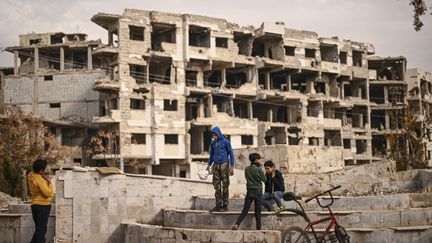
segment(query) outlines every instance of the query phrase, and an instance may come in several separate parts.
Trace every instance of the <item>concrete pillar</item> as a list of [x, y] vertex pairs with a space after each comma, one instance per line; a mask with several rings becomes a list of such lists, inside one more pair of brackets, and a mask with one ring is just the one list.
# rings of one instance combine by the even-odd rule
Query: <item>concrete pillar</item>
[[265, 85], [264, 89], [270, 90], [271, 88], [270, 76], [270, 72], [266, 72], [265, 75]]
[[341, 99], [344, 99], [345, 98], [344, 89], [344, 85], [345, 85], [342, 81], [341, 84], [341, 92], [340, 90], [341, 94]]
[[251, 119], [253, 118], [253, 105], [252, 101], [248, 101], [247, 104], [247, 110], [248, 118]]
[[207, 96], [207, 111], [208, 117], [212, 117], [213, 115], [213, 102], [212, 95], [210, 94], [208, 95]]
[[226, 87], [226, 69], [221, 69], [220, 76], [221, 74], [221, 86], [219, 87], [224, 88]]
[[19, 74], [18, 65], [19, 56], [18, 51], [15, 50], [14, 53], [14, 75], [18, 75]]
[[273, 122], [273, 110], [271, 109], [269, 109], [267, 115], [268, 113], [267, 117], [268, 116], [267, 120], [270, 122]]
[[39, 65], [39, 50], [36, 46], [34, 49], [34, 73], [38, 73]]
[[200, 103], [198, 107], [198, 112], [197, 117], [199, 118], [203, 118], [205, 113], [205, 107], [204, 103]]
[[383, 96], [384, 100], [384, 103], [388, 103], [389, 102], [388, 95], [388, 86], [385, 86], [384, 89], [384, 98]]
[[146, 172], [148, 175], [152, 175], [152, 166], [153, 165], [150, 164], [146, 165], [146, 166], [145, 170], [146, 168]]
[[55, 128], [56, 132], [55, 134], [56, 140], [58, 143], [59, 144], [61, 145], [62, 143], [62, 129], [61, 127], [57, 127]]
[[108, 31], [108, 45], [111, 46], [113, 45], [113, 33], [110, 31]]
[[60, 47], [60, 70], [61, 72], [64, 71], [64, 48], [62, 47]]
[[204, 87], [204, 75], [203, 71], [198, 71], [197, 74], [197, 87]]
[[230, 96], [229, 99], [229, 115], [234, 116], [235, 116], [234, 107], [233, 96]]
[[390, 120], [388, 112], [386, 110], [385, 115], [385, 129], [390, 129]]
[[288, 74], [286, 78], [286, 83], [287, 91], [291, 91], [291, 74]]
[[87, 58], [88, 70], [92, 70], [92, 47], [90, 46], [88, 46], [87, 51]]

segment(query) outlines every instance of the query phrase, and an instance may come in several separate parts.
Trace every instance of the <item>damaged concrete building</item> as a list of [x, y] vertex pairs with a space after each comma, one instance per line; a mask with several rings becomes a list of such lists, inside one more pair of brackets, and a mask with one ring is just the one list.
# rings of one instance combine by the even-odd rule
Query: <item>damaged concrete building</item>
[[80, 163], [85, 155], [82, 150], [85, 139], [91, 132], [91, 121], [94, 116], [99, 116], [99, 93], [93, 90], [95, 81], [105, 77], [105, 72], [96, 67], [100, 66], [96, 58], [92, 58], [92, 49], [102, 44], [100, 40], [87, 40], [87, 35], [82, 33], [75, 33], [67, 34], [60, 32], [56, 33], [33, 33], [20, 35], [19, 46], [9, 47], [5, 49], [14, 54], [13, 74], [3, 77], [4, 103], [9, 104], [19, 105], [24, 112], [34, 114], [43, 118], [45, 123], [56, 137], [60, 144], [67, 146], [71, 149], [71, 162]]
[[[20, 36], [20, 46], [6, 48], [15, 55], [14, 75], [5, 77], [5, 102], [21, 105], [25, 111], [41, 115], [50, 120], [62, 144], [82, 146], [85, 138], [94, 134], [96, 128], [106, 131], [115, 131], [116, 137], [108, 141], [110, 152], [93, 156], [93, 160], [116, 159], [123, 161], [127, 172], [184, 177], [191, 177], [191, 162], [206, 161], [210, 142], [210, 128], [218, 125], [236, 149], [263, 146], [274, 146], [289, 151], [290, 159], [299, 160], [313, 150], [315, 158], [324, 157], [333, 163], [327, 171], [341, 168], [345, 165], [369, 163], [385, 155], [385, 133], [392, 129], [388, 113], [400, 110], [407, 102], [406, 61], [404, 57], [387, 58], [373, 57], [375, 50], [372, 44], [341, 39], [319, 37], [315, 32], [289, 29], [281, 22], [264, 22], [259, 28], [238, 26], [223, 19], [195, 15], [126, 9], [122, 15], [102, 13], [94, 15], [91, 21], [107, 30], [108, 44], [103, 44], [99, 41], [87, 41], [84, 34], [45, 33]], [[287, 172], [293, 172], [288, 165], [280, 165]], [[79, 121], [73, 122], [73, 117], [77, 117]]]

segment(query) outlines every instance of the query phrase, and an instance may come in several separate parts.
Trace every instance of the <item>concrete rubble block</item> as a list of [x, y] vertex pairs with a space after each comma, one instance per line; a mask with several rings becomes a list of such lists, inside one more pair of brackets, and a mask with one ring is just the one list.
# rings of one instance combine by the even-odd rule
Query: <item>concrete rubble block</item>
[[218, 231], [217, 233], [216, 231], [212, 237], [212, 243], [213, 241], [220, 242], [242, 242], [243, 240], [243, 232], [239, 231]]
[[414, 208], [423, 207], [432, 207], [432, 193], [410, 193], [409, 196], [410, 202], [410, 206]]
[[401, 225], [401, 215], [400, 211], [377, 211], [375, 212], [362, 212], [361, 215], [361, 227], [369, 228], [372, 227], [372, 228], [377, 227], [385, 227], [390, 226]]
[[406, 226], [415, 225], [413, 226], [426, 225], [432, 225], [432, 211], [428, 209], [413, 209], [411, 210], [401, 211], [401, 223], [400, 225]]
[[429, 227], [429, 229], [423, 229], [415, 230], [415, 229], [407, 231], [396, 231], [398, 230], [393, 231], [390, 235], [388, 243], [389, 242], [399, 243], [412, 242], [432, 242], [432, 231]]

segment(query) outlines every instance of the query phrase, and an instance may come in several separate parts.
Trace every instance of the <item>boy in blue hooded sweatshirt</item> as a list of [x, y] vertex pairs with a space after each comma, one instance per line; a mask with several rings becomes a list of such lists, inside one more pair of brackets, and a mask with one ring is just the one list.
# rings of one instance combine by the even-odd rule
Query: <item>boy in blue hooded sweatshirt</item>
[[215, 189], [215, 193], [216, 205], [210, 212], [219, 211], [228, 211], [229, 184], [229, 176], [234, 174], [234, 156], [232, 148], [229, 140], [224, 137], [221, 131], [218, 127], [214, 127], [211, 131], [211, 136], [212, 140], [210, 146], [210, 154], [208, 162], [207, 170], [212, 169], [213, 173], [213, 185]]

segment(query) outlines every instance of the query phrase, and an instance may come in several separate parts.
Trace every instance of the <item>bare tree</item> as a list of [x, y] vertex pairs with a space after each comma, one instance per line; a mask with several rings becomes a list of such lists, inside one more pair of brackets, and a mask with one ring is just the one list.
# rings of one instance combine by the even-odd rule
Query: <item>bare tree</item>
[[420, 31], [424, 24], [423, 23], [420, 18], [422, 16], [426, 14], [428, 9], [424, 0], [410, 0], [409, 4], [413, 7], [414, 16], [413, 14], [414, 21], [413, 24], [414, 28], [416, 31]]
[[25, 170], [30, 169], [32, 162], [38, 158], [46, 159], [51, 164], [55, 163], [68, 157], [69, 153], [66, 148], [57, 143], [55, 136], [49, 132], [40, 118], [35, 117], [31, 114], [24, 114], [19, 107], [10, 105], [2, 105], [3, 112], [0, 119], [0, 190], [13, 196], [20, 195], [22, 188], [22, 183], [21, 176]]
[[432, 129], [432, 119], [429, 115], [423, 116], [417, 116], [414, 112], [415, 108], [408, 105], [405, 109], [396, 111], [390, 114], [390, 118], [392, 125], [393, 132], [387, 136], [390, 146], [388, 157], [396, 161], [398, 171], [410, 168], [417, 169], [428, 168], [428, 162], [426, 156], [426, 145], [429, 136], [428, 132], [431, 127]]

